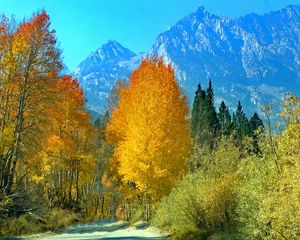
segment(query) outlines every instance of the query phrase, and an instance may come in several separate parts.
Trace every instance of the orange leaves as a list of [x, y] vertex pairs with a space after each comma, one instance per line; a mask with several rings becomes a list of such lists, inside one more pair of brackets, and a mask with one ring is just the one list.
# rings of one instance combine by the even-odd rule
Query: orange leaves
[[55, 31], [50, 29], [50, 18], [44, 11], [38, 14], [34, 14], [31, 18], [16, 26], [12, 24], [4, 16], [0, 21], [0, 111], [0, 126], [2, 130], [0, 134], [0, 152], [3, 158], [0, 162], [0, 180], [3, 186], [7, 186], [7, 192], [11, 192], [14, 182], [23, 182], [23, 179], [12, 179], [26, 176], [26, 184], [39, 183], [45, 193], [53, 192], [58, 195], [49, 197], [50, 202], [57, 197], [61, 205], [66, 203], [66, 194], [68, 190], [68, 203], [76, 202], [78, 210], [82, 198], [86, 197], [95, 179], [96, 157], [95, 132], [90, 122], [90, 117], [85, 110], [85, 98], [77, 80], [69, 76], [60, 77], [62, 65], [59, 50], [56, 45]]
[[170, 188], [176, 181], [179, 175], [184, 174], [187, 169], [187, 165], [186, 158], [189, 153], [190, 144], [189, 132], [188, 109], [185, 98], [181, 93], [174, 76], [174, 72], [170, 66], [164, 64], [162, 59], [154, 58], [153, 60], [147, 59], [142, 62], [139, 68], [134, 71], [130, 78], [130, 85], [120, 90], [120, 100], [117, 108], [113, 111], [111, 120], [107, 128], [107, 136], [109, 141], [116, 145], [114, 157], [118, 163], [118, 171], [124, 182], [130, 181], [135, 183], [141, 191], [151, 192], [156, 196], [160, 196], [168, 192]]
[[60, 90], [64, 91], [67, 96], [68, 97], [78, 105], [83, 106], [84, 104], [84, 97], [83, 92], [79, 84], [77, 79], [72, 79], [72, 77], [68, 75], [64, 76], [63, 76], [57, 84], [57, 88]]
[[72, 78], [71, 76], [64, 76], [56, 83], [56, 88], [60, 96], [59, 108], [61, 108], [60, 112], [58, 117], [61, 124], [66, 124], [70, 126], [74, 126], [83, 127], [89, 126], [90, 116], [86, 112], [84, 108], [85, 104], [85, 100], [83, 92], [77, 80]]
[[51, 30], [49, 30], [50, 25], [50, 21], [49, 17], [45, 11], [41, 13], [33, 16], [31, 20], [20, 24], [18, 29], [16, 35], [29, 44], [33, 41], [37, 44], [44, 43], [48, 42], [48, 44], [53, 45], [57, 44], [54, 35], [55, 31]]
[[62, 136], [57, 135], [53, 135], [49, 137], [47, 141], [47, 145], [49, 149], [53, 149], [58, 148], [59, 150], [63, 150], [71, 147], [72, 143], [70, 140], [70, 139], [62, 137]]
[[[64, 76], [55, 84], [55, 91], [57, 95], [55, 100], [53, 108], [48, 110], [48, 113], [51, 119], [51, 134], [48, 138], [48, 140], [44, 147], [44, 151], [48, 153], [48, 157], [53, 159], [53, 163], [56, 163], [51, 167], [57, 168], [63, 171], [69, 171], [71, 167], [73, 172], [74, 164], [76, 163], [77, 169], [76, 171], [81, 171], [86, 172], [94, 171], [95, 161], [93, 154], [92, 144], [95, 136], [93, 133], [93, 129], [90, 123], [90, 117], [84, 108], [85, 106], [85, 101], [83, 92], [77, 80], [72, 78], [71, 76]], [[88, 173], [85, 177], [89, 178], [91, 177]]]

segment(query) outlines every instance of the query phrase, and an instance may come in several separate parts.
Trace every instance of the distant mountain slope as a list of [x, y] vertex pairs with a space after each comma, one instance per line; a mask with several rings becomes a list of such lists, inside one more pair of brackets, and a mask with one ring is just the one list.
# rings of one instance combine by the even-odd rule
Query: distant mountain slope
[[91, 53], [78, 67], [74, 72], [74, 75], [78, 77], [80, 83], [86, 94], [88, 107], [92, 110], [99, 112], [105, 108], [106, 104], [106, 100], [116, 80], [119, 79], [127, 78], [133, 70], [137, 67], [143, 55], [137, 55], [128, 49], [122, 46], [117, 42], [113, 40], [110, 40], [94, 52]]
[[201, 7], [196, 11], [183, 19], [164, 33], [160, 34], [150, 51], [150, 55], [156, 55], [163, 56], [165, 60], [173, 65], [176, 70], [177, 78], [186, 91], [187, 95], [191, 98], [198, 82], [206, 84], [209, 78], [213, 79], [217, 100], [225, 99], [233, 108], [238, 99], [242, 100], [248, 111], [252, 112], [262, 104], [272, 102], [277, 103], [286, 90], [300, 93], [300, 6], [289, 6], [281, 10], [263, 15], [251, 14], [233, 19], [218, 16], [210, 13]]
[[[161, 56], [174, 67], [178, 81], [187, 94], [190, 102], [192, 101], [195, 89], [199, 82], [205, 86], [211, 77], [215, 88], [216, 102], [220, 102], [224, 98], [233, 109], [240, 98], [248, 113], [255, 111], [261, 104], [273, 102], [277, 104], [286, 91], [291, 91], [300, 94], [300, 6], [289, 6], [281, 10], [262, 15], [252, 14], [232, 19], [211, 14], [201, 7], [159, 35], [149, 52], [148, 56]], [[93, 105], [93, 109], [98, 110], [96, 106], [103, 106], [103, 101], [117, 78], [123, 78], [128, 76], [132, 70], [136, 67], [143, 56], [138, 56], [114, 41], [110, 41], [88, 57], [79, 67], [77, 71], [80, 81], [87, 94], [89, 104]]]

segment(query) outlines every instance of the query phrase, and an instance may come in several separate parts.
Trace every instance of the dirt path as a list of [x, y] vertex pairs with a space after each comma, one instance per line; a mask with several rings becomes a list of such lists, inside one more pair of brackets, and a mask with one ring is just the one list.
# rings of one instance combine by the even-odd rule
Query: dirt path
[[139, 224], [134, 227], [129, 226], [125, 222], [108, 223], [94, 222], [96, 223], [74, 225], [64, 230], [59, 233], [49, 233], [34, 235], [34, 236], [19, 238], [28, 240], [30, 239], [53, 240], [60, 240], [58, 239], [67, 240], [86, 240], [90, 239], [113, 240], [111, 239], [118, 240], [165, 240], [161, 233], [156, 228], [149, 227], [145, 224]]

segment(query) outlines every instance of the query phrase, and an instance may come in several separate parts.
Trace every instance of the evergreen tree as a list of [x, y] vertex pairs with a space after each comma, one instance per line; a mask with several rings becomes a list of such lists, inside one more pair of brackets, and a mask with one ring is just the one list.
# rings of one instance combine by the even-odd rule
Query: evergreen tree
[[216, 137], [220, 128], [219, 122], [217, 116], [216, 110], [214, 104], [214, 96], [212, 84], [211, 79], [209, 82], [209, 85], [206, 92], [207, 94], [206, 105], [207, 103], [207, 115], [208, 125], [211, 132], [212, 130], [213, 136], [214, 137]]
[[211, 106], [215, 105], [214, 104], [214, 96], [212, 84], [211, 80], [209, 80], [209, 84], [207, 90], [206, 89], [207, 97], [207, 103]]
[[228, 135], [231, 133], [232, 127], [231, 114], [230, 116], [229, 110], [226, 105], [224, 101], [222, 101], [220, 107], [219, 106], [219, 111], [217, 115], [219, 124], [220, 126], [220, 131], [222, 135]]
[[247, 117], [245, 116], [242, 121], [241, 126], [241, 131], [242, 137], [252, 136], [251, 135], [250, 123]]
[[192, 112], [192, 128], [193, 136], [197, 139], [197, 143], [201, 145], [207, 145], [211, 148], [218, 133], [219, 128], [219, 124], [216, 111], [214, 105], [214, 97], [212, 85], [211, 80], [208, 87], [206, 91], [202, 90], [201, 86], [199, 84], [195, 95]]
[[204, 90], [202, 90], [201, 86], [199, 83], [196, 93], [195, 91], [195, 96], [192, 111], [192, 132], [193, 136], [198, 138], [200, 133], [203, 131], [205, 125], [204, 116], [205, 111], [206, 107], [205, 100], [206, 98], [206, 94]]
[[251, 118], [250, 121], [250, 126], [251, 132], [254, 132], [260, 128], [263, 128], [264, 126], [262, 121], [256, 112], [255, 112]]
[[262, 121], [256, 112], [255, 112], [251, 118], [250, 121], [250, 129], [253, 140], [253, 152], [257, 154], [261, 152], [259, 147], [258, 140], [258, 132], [256, 132], [260, 129], [263, 130], [264, 126]]
[[191, 126], [192, 134], [194, 137], [197, 133], [199, 121], [199, 116], [200, 108], [199, 110], [200, 99], [203, 91], [200, 84], [198, 84], [198, 87], [196, 93], [195, 91], [195, 95], [192, 110], [192, 117], [191, 121], [192, 125]]
[[235, 113], [233, 113], [232, 116], [232, 131], [236, 131], [237, 125], [237, 121]]
[[251, 134], [250, 124], [242, 108], [241, 102], [239, 101], [237, 106], [236, 115], [235, 113], [234, 129], [236, 134], [239, 139], [241, 139], [246, 136], [250, 136]]

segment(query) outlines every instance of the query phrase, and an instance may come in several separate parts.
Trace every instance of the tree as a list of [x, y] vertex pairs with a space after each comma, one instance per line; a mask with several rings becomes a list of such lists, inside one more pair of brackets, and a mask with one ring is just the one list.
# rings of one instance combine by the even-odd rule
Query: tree
[[171, 188], [180, 177], [187, 172], [187, 159], [190, 147], [189, 122], [187, 118], [188, 110], [186, 103], [186, 97], [182, 95], [174, 76], [174, 72], [170, 65], [165, 65], [162, 59], [155, 58], [143, 60], [141, 64], [133, 73], [130, 78], [129, 86], [121, 89], [118, 107], [114, 110], [106, 131], [109, 142], [115, 145], [114, 157], [118, 171], [124, 183], [133, 183], [142, 192], [148, 194], [157, 199], [169, 192]]
[[232, 125], [231, 116], [229, 112], [229, 110], [226, 105], [224, 101], [222, 101], [220, 105], [218, 115], [217, 113], [218, 119], [218, 121], [220, 125], [220, 131], [222, 135], [228, 135], [231, 133], [232, 129]]
[[58, 79], [58, 74], [61, 68], [60, 52], [56, 47], [56, 41], [54, 31], [49, 29], [50, 25], [49, 17], [44, 11], [42, 13], [35, 15], [28, 21], [20, 24], [14, 33], [7, 52], [1, 59], [1, 63], [4, 66], [3, 71], [4, 78], [9, 82], [13, 92], [12, 99], [9, 100], [12, 105], [13, 115], [11, 143], [4, 155], [5, 166], [3, 170], [1, 184], [7, 194], [11, 193], [12, 186], [18, 162], [25, 148], [23, 146], [31, 142], [33, 132], [38, 131], [44, 121], [44, 113], [50, 100], [53, 87]]
[[[105, 118], [101, 128], [101, 137], [91, 123], [90, 117], [85, 110], [85, 98], [77, 80], [61, 74], [62, 63], [59, 50], [56, 44], [55, 31], [51, 29], [49, 16], [43, 11], [18, 24], [4, 17], [0, 18], [0, 207], [0, 236], [6, 223], [10, 223], [9, 218], [20, 216], [28, 221], [24, 214], [33, 211], [39, 215], [42, 214], [46, 215], [54, 207], [71, 209], [79, 213], [83, 216], [94, 214], [94, 209], [100, 197], [95, 193], [102, 180], [97, 174], [101, 163], [100, 158], [110, 158], [99, 153], [104, 152], [107, 145], [104, 136]], [[101, 138], [98, 146], [97, 137]]]
[[256, 112], [255, 112], [251, 118], [249, 123], [250, 125], [250, 130], [253, 140], [253, 151], [254, 153], [258, 153], [260, 152], [259, 145], [258, 141], [259, 135], [263, 130], [264, 126], [262, 121]]
[[235, 131], [237, 137], [240, 141], [243, 137], [250, 136], [250, 125], [245, 113], [244, 112], [242, 108], [241, 102], [239, 100], [237, 107], [236, 112], [234, 116], [234, 125], [233, 127]]
[[198, 87], [196, 93], [195, 91], [195, 95], [193, 103], [191, 119], [191, 129], [193, 137], [195, 137], [198, 131], [198, 127], [200, 118], [200, 112], [201, 108], [199, 106], [201, 101], [202, 102], [203, 102], [205, 94], [203, 90], [202, 89], [200, 84], [198, 84]]
[[256, 131], [257, 130], [261, 127], [263, 127], [263, 123], [262, 121], [256, 112], [255, 112], [251, 118], [250, 121], [250, 128], [252, 132]]
[[96, 153], [95, 144], [96, 136], [93, 127], [90, 123], [90, 116], [86, 113], [84, 108], [85, 102], [83, 92], [79, 85], [78, 81], [70, 76], [63, 76], [56, 85], [58, 102], [56, 102], [55, 108], [49, 109], [49, 113], [51, 116], [51, 123], [48, 137], [43, 146], [40, 157], [43, 161], [40, 165], [40, 170], [34, 174], [41, 177], [48, 196], [49, 205], [52, 207], [59, 207], [73, 209], [77, 211], [83, 208], [87, 209], [87, 202], [92, 200], [92, 192], [96, 170]]
[[126, 80], [117, 80], [114, 85], [112, 89], [108, 98], [108, 113], [111, 114], [112, 112], [117, 106], [120, 99], [120, 90], [125, 87], [127, 86], [127, 84]]
[[212, 84], [211, 79], [209, 82], [209, 85], [207, 89], [207, 116], [208, 114], [209, 123], [208, 124], [212, 131], [215, 138], [217, 136], [219, 129], [220, 128], [218, 120], [217, 115], [214, 104], [214, 96]]
[[198, 88], [195, 94], [195, 96], [192, 111], [192, 132], [195, 139], [198, 145], [203, 146], [205, 145], [211, 148], [213, 147], [215, 140], [218, 134], [219, 128], [219, 124], [214, 104], [214, 97], [212, 85], [211, 81], [209, 81], [209, 85], [206, 91], [202, 90], [200, 85], [198, 85]]

